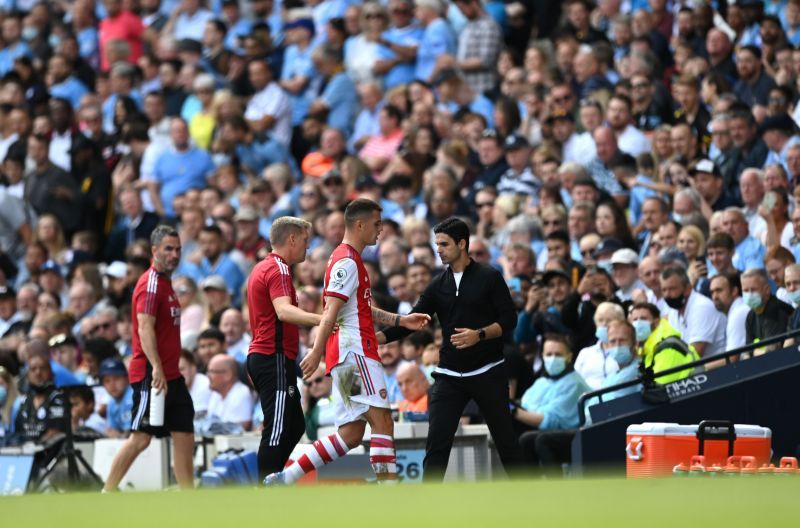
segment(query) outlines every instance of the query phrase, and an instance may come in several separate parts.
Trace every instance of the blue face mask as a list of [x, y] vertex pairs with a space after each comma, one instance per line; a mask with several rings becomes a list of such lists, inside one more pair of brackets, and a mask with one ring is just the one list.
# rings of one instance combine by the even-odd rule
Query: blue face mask
[[636, 336], [636, 340], [641, 343], [647, 340], [647, 338], [651, 335], [652, 331], [651, 325], [649, 321], [645, 320], [633, 320], [633, 326], [635, 330]]
[[762, 298], [760, 294], [756, 292], [744, 292], [742, 296], [744, 302], [751, 310], [755, 310], [761, 306], [763, 302]]
[[558, 356], [548, 356], [543, 359], [544, 366], [545, 370], [549, 376], [557, 376], [565, 370], [566, 366], [566, 361], [564, 357]]
[[632, 361], [633, 357], [631, 350], [627, 345], [622, 345], [624, 346], [613, 347], [608, 350], [609, 354], [618, 364], [621, 367], [628, 365]]
[[787, 292], [790, 300], [794, 305], [800, 304], [800, 288], [798, 288], [798, 289], [792, 292]]
[[39, 36], [39, 31], [37, 27], [32, 26], [28, 26], [23, 28], [21, 33], [22, 39], [26, 41], [30, 41], [35, 39]]
[[601, 326], [596, 328], [595, 335], [600, 343], [605, 344], [608, 342], [608, 326]]
[[5, 386], [0, 386], [0, 407], [2, 407], [6, 402], [8, 395], [7, 387]]
[[57, 35], [51, 34], [48, 38], [48, 43], [53, 50], [54, 50], [59, 46], [61, 42], [61, 38]]

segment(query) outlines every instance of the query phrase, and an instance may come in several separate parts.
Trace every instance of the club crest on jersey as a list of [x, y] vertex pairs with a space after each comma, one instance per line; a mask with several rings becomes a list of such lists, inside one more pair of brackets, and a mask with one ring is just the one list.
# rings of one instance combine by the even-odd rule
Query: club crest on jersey
[[387, 397], [387, 391], [385, 388], [381, 388], [383, 389], [380, 389], [379, 394], [381, 398], [386, 399]]
[[295, 388], [293, 385], [289, 385], [287, 389], [287, 390], [289, 397], [293, 397], [295, 392]]

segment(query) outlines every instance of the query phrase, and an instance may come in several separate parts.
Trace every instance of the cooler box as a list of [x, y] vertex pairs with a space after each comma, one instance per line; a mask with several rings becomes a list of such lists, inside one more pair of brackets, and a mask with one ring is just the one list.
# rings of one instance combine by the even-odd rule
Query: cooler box
[[769, 428], [753, 425], [732, 424], [726, 421], [712, 421], [708, 420], [696, 425], [681, 425], [673, 423], [654, 423], [632, 424], [627, 428], [626, 447], [626, 466], [628, 478], [639, 478], [668, 476], [672, 474], [674, 466], [682, 462], [688, 464], [692, 456], [705, 455], [707, 467], [716, 464], [724, 466], [728, 456], [755, 456], [758, 466], [769, 464], [771, 456], [771, 432]]

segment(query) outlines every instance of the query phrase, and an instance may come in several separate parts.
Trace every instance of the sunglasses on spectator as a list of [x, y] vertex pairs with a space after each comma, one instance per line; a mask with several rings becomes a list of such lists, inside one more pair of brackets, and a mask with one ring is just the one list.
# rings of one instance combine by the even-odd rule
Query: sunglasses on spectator
[[477, 209], [481, 209], [485, 207], [493, 207], [493, 202], [485, 202], [481, 203], [476, 203], [475, 205]]
[[314, 192], [301, 192], [300, 195], [300, 197], [306, 198], [311, 197], [315, 197], [318, 195]]
[[543, 219], [541, 223], [545, 226], [556, 226], [561, 224], [561, 220], [547, 220]]
[[485, 129], [481, 134], [482, 139], [483, 138], [495, 138], [499, 137], [499, 136], [498, 132], [494, 129]]
[[557, 103], [560, 103], [568, 101], [572, 98], [572, 94], [567, 94], [560, 97], [553, 97], [553, 101]]
[[343, 179], [339, 178], [330, 178], [326, 180], [323, 183], [324, 186], [339, 185], [343, 185]]
[[324, 377], [320, 376], [320, 377], [315, 378], [308, 381], [304, 381], [304, 386], [309, 387], [313, 385], [321, 383], [324, 381]]
[[378, 13], [369, 13], [365, 15], [365, 19], [369, 20], [372, 19], [382, 19], [384, 18], [382, 14]]
[[594, 252], [596, 248], [594, 247], [590, 248], [582, 249], [581, 248], [580, 253], [583, 256], [591, 256]]
[[103, 330], [107, 330], [112, 327], [113, 322], [105, 322], [100, 324], [99, 324], [90, 329], [89, 334], [93, 334], [97, 332], [102, 329]]

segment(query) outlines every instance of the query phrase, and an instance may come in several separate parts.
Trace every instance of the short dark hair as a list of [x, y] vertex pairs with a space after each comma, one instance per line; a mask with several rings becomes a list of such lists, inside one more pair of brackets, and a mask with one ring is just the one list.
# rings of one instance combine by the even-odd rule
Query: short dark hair
[[388, 116], [394, 119], [399, 123], [403, 120], [403, 114], [401, 110], [395, 105], [387, 104], [381, 109], [386, 112], [387, 116]]
[[683, 268], [675, 266], [677, 267], [669, 267], [663, 270], [661, 276], [661, 280], [667, 280], [673, 277], [678, 277], [681, 282], [684, 286], [691, 285], [691, 282], [686, 271]]
[[179, 233], [174, 227], [167, 225], [162, 224], [156, 227], [151, 234], [150, 239], [151, 246], [157, 246], [161, 243], [164, 238], [169, 237], [174, 237], [179, 238]]
[[95, 398], [93, 389], [89, 386], [74, 386], [69, 389], [69, 398], [76, 398], [86, 403], [93, 404], [95, 403]]
[[210, 327], [205, 330], [199, 334], [198, 338], [198, 342], [203, 339], [212, 339], [216, 340], [221, 343], [225, 344], [225, 337], [221, 330], [215, 327]]
[[218, 225], [214, 224], [209, 224], [211, 225], [204, 225], [201, 230], [201, 233], [211, 233], [216, 235], [220, 237], [222, 239], [223, 235], [222, 231]]
[[570, 244], [570, 239], [569, 235], [567, 231], [562, 229], [560, 229], [550, 233], [546, 236], [546, 240], [558, 240], [563, 242], [568, 245]]
[[711, 278], [711, 283], [716, 279], [723, 279], [727, 281], [729, 285], [732, 289], [735, 288], [741, 295], [741, 275], [737, 272], [721, 272]]
[[182, 349], [180, 358], [183, 359], [189, 363], [194, 366], [197, 366], [197, 359], [194, 355], [193, 353], [186, 349]]
[[654, 319], [658, 320], [661, 317], [659, 308], [653, 304], [648, 302], [639, 302], [633, 304], [630, 309], [631, 314], [634, 310], [643, 309], [649, 311]]
[[735, 242], [729, 234], [725, 233], [718, 233], [711, 236], [708, 241], [706, 245], [706, 249], [715, 248], [722, 248], [727, 249], [730, 251], [735, 251]]
[[457, 245], [462, 239], [466, 242], [465, 250], [469, 250], [469, 243], [470, 233], [468, 225], [462, 220], [458, 218], [452, 217], [441, 222], [434, 227], [434, 234], [445, 234], [454, 240]]
[[353, 226], [356, 221], [360, 220], [376, 211], [380, 213], [382, 211], [382, 207], [377, 203], [369, 199], [363, 198], [358, 198], [358, 199], [351, 201], [347, 206], [344, 213], [346, 226]]

